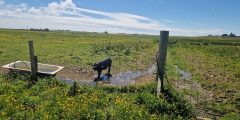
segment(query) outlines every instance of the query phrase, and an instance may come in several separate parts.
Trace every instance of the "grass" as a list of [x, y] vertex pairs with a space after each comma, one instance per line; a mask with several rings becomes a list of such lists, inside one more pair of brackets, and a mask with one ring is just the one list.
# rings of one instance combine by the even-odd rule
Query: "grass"
[[[225, 116], [230, 116], [229, 114], [231, 113], [232, 118], [239, 116], [240, 109], [239, 108], [239, 100], [240, 83], [239, 79], [240, 71], [240, 48], [239, 44], [240, 40], [239, 38], [231, 38], [201, 37], [196, 38], [172, 38], [170, 45], [169, 54], [169, 58], [173, 59], [171, 64], [174, 64], [187, 71], [191, 72], [193, 76], [193, 80], [200, 83], [204, 90], [211, 91], [208, 93], [213, 95], [204, 98], [204, 100], [198, 102], [196, 106], [204, 108], [209, 113], [213, 113], [213, 116], [217, 118], [225, 118]], [[195, 93], [187, 93], [191, 95]]]
[[6, 76], [0, 76], [0, 113], [1, 119], [162, 119], [177, 118], [181, 119], [194, 117], [194, 113], [192, 110], [191, 106], [188, 102], [183, 100], [181, 96], [177, 92], [172, 89], [166, 89], [166, 94], [160, 97], [161, 98], [156, 97], [156, 84], [152, 83], [142, 86], [110, 87], [103, 86], [99, 85], [94, 87], [90, 86], [82, 86], [76, 85], [76, 91], [75, 95], [70, 94], [73, 86], [60, 82], [53, 78], [42, 79], [34, 85], [30, 84], [19, 76], [13, 80], [11, 80]]
[[66, 32], [62, 31], [48, 32], [31, 31], [21, 30], [12, 30], [0, 29], [0, 66], [17, 60], [25, 60], [29, 61], [28, 44], [28, 40], [34, 40], [35, 54], [38, 56], [39, 62], [44, 63], [61, 65], [69, 68], [78, 66], [76, 67], [84, 68], [91, 71], [91, 65], [96, 62], [107, 57], [111, 57], [113, 60], [113, 72], [118, 73], [116, 72], [122, 71], [138, 69], [145, 69], [149, 65], [154, 62], [153, 58], [156, 50], [157, 50], [157, 37], [153, 36], [139, 35], [120, 35], [105, 34], [95, 33], [73, 32]]
[[[7, 119], [17, 118], [22, 119], [26, 118], [33, 119], [37, 119], [43, 117], [43, 119], [136, 119], [140, 119], [144, 118], [149, 119], [182, 119], [189, 119], [195, 116], [195, 108], [198, 115], [209, 117], [215, 119], [234, 119], [239, 118], [240, 110], [240, 80], [240, 38], [198, 37], [170, 37], [168, 52], [166, 69], [169, 83], [174, 86], [168, 87], [168, 82], [165, 82], [167, 86], [165, 93], [161, 97], [156, 97], [156, 84], [152, 83], [145, 85], [137, 85], [122, 87], [108, 87], [99, 85], [95, 87], [78, 85], [74, 87], [60, 82], [52, 78], [48, 78], [42, 79], [33, 86], [24, 80], [27, 78], [16, 75], [14, 79], [0, 75], [0, 118]], [[19, 30], [14, 30], [0, 29], [0, 66], [18, 60], [29, 60], [27, 40], [34, 40], [36, 56], [38, 54], [39, 62], [64, 66], [68, 68], [80, 67], [91, 71], [91, 65], [95, 62], [109, 56], [113, 59], [113, 72], [116, 73], [129, 70], [145, 69], [154, 62], [155, 55], [158, 48], [158, 36], [138, 35], [114, 34], [108, 34], [77, 32], [56, 31], [46, 32]], [[176, 66], [181, 69], [191, 73], [192, 80], [181, 81], [181, 76], [176, 69]], [[190, 102], [196, 107], [192, 108], [185, 99], [190, 98]], [[74, 93], [73, 88], [77, 88]]]

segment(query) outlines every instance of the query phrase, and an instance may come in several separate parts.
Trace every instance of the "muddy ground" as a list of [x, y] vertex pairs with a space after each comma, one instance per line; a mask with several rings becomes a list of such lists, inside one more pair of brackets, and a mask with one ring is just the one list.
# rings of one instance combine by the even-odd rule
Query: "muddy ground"
[[[102, 83], [107, 84], [121, 85], [136, 84], [144, 84], [149, 82], [153, 80], [155, 80], [156, 75], [152, 74], [154, 73], [143, 71], [138, 71], [138, 76], [131, 78], [128, 77], [130, 75], [133, 74], [137, 74], [133, 71], [128, 71], [127, 77], [126, 74], [125, 74], [126, 72], [122, 72], [122, 74], [120, 75], [118, 74], [114, 74], [113, 77], [118, 77], [117, 78], [117, 79], [115, 78], [114, 81], [110, 82], [111, 81], [105, 81]], [[55, 77], [59, 79], [65, 80], [69, 80], [82, 81], [89, 82], [93, 81], [96, 77], [97, 73], [96, 71], [89, 71], [85, 69], [79, 68], [64, 68], [57, 73]], [[6, 74], [10, 72], [9, 70], [4, 68], [0, 68], [0, 74]], [[103, 73], [104, 74], [106, 73], [106, 69]], [[143, 73], [146, 73], [143, 75], [139, 75]], [[119, 83], [118, 81], [119, 79]], [[124, 80], [125, 79], [127, 80]]]
[[78, 68], [65, 68], [61, 70], [56, 74], [57, 79], [58, 78], [69, 79], [74, 80], [78, 80], [76, 81], [80, 80], [91, 81], [95, 78], [94, 75], [95, 73], [92, 71], [87, 71], [86, 69]]

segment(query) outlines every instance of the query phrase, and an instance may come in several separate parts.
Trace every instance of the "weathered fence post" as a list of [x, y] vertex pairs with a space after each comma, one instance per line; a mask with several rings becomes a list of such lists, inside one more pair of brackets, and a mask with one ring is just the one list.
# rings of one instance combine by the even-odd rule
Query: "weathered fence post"
[[32, 82], [36, 81], [37, 79], [37, 71], [36, 66], [37, 64], [35, 60], [36, 59], [38, 58], [35, 56], [34, 57], [34, 52], [33, 41], [28, 41], [29, 45], [29, 52], [30, 56], [31, 68], [31, 76]]
[[164, 81], [165, 67], [166, 61], [167, 51], [167, 47], [169, 35], [169, 31], [161, 31], [160, 34], [159, 49], [157, 57], [157, 73], [158, 87], [157, 89], [158, 91], [157, 92], [159, 96], [160, 92], [163, 92], [164, 88]]

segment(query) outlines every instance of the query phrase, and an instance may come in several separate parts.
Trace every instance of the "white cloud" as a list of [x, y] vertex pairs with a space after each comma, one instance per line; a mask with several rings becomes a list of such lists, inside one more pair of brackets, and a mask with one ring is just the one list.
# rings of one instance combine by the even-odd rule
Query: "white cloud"
[[75, 7], [76, 5], [71, 1], [73, 0], [67, 0], [63, 1], [59, 2], [61, 3], [53, 2], [49, 4], [48, 3], [47, 11], [48, 9], [50, 13], [54, 15], [59, 15], [59, 10], [65, 10], [70, 7]]
[[164, 19], [163, 21], [169, 23], [176, 23], [178, 21], [168, 19]]
[[47, 27], [51, 29], [66, 29], [78, 31], [94, 31], [98, 32], [107, 31], [114, 33], [130, 33], [153, 34], [159, 34], [159, 30], [168, 30], [174, 35], [196, 35], [217, 34], [222, 32], [222, 30], [216, 29], [183, 29], [171, 27], [157, 21], [144, 16], [126, 13], [118, 13], [106, 12], [88, 9], [81, 8], [76, 6], [71, 0], [65, 0], [65, 1], [49, 3], [47, 7], [29, 7], [25, 4], [15, 5], [4, 5], [0, 9], [0, 17], [2, 17], [0, 20], [0, 27], [21, 28], [26, 28], [26, 24], [29, 24], [29, 27], [40, 28]]
[[32, 7], [27, 11], [31, 14], [35, 14], [39, 15], [39, 14], [43, 13], [43, 10], [38, 8]]

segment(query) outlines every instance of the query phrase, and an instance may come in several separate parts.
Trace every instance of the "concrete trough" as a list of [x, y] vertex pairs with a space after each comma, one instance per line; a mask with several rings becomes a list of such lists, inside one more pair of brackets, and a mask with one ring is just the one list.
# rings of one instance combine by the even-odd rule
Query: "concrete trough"
[[[65, 67], [59, 66], [46, 64], [38, 63], [38, 73], [46, 75], [53, 76], [59, 71]], [[17, 62], [13, 62], [9, 64], [8, 64], [1, 67], [6, 68], [12, 70], [17, 70], [31, 72], [31, 63], [27, 61], [15, 61]]]

